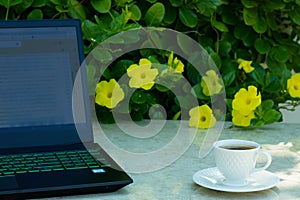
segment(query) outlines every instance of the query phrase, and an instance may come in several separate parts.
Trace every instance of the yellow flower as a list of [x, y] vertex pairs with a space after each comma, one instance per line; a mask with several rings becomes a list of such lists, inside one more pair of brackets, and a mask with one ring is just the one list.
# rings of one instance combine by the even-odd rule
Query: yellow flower
[[300, 98], [300, 75], [298, 72], [297, 74], [293, 74], [290, 79], [287, 80], [287, 88], [289, 93], [291, 97], [296, 98]]
[[233, 110], [237, 110], [238, 111], [243, 115], [248, 115], [258, 107], [261, 103], [261, 96], [259, 92], [257, 95], [257, 88], [254, 86], [248, 86], [248, 91], [244, 88], [242, 88], [236, 93], [232, 102], [232, 104]]
[[96, 93], [95, 102], [100, 105], [111, 109], [112, 108], [116, 107], [118, 103], [124, 99], [124, 94], [123, 90], [120, 86], [116, 81], [115, 79], [111, 79], [109, 82], [105, 81], [102, 81], [96, 85]]
[[208, 105], [201, 105], [203, 106], [199, 106], [192, 108], [189, 112], [190, 118], [189, 122], [189, 126], [192, 127], [203, 129], [211, 128], [211, 127], [215, 126], [216, 122], [216, 118], [215, 118], [211, 109]]
[[247, 61], [242, 59], [238, 59], [239, 66], [238, 67], [239, 69], [243, 69], [246, 73], [248, 73], [252, 72], [255, 68], [251, 66], [252, 62], [253, 61]]
[[203, 94], [207, 96], [211, 96], [220, 93], [222, 89], [222, 85], [219, 82], [219, 78], [215, 71], [213, 70], [209, 70], [206, 72], [206, 76], [203, 76], [200, 83], [203, 89]]
[[184, 70], [184, 65], [179, 59], [178, 60], [176, 56], [174, 60], [174, 65], [176, 66], [175, 69], [176, 72], [181, 72], [181, 74]]
[[170, 56], [169, 54], [168, 62], [168, 66], [169, 66], [175, 70], [175, 72], [177, 72], [182, 73], [184, 70], [184, 65], [181, 60], [179, 60], [176, 56], [175, 59], [173, 59], [174, 55], [173, 57], [173, 52], [171, 52]]
[[239, 126], [246, 127], [250, 126], [251, 121], [254, 117], [255, 119], [254, 111], [250, 112], [248, 115], [244, 115], [238, 111], [237, 110], [233, 110], [232, 113], [232, 121], [234, 125]]
[[142, 88], [146, 90], [147, 90], [151, 89], [155, 82], [154, 81], [154, 80], [158, 74], [158, 70], [156, 69], [151, 69], [151, 61], [150, 61], [147, 59], [144, 58], [139, 60], [139, 65], [135, 64], [133, 64], [127, 69], [127, 73], [130, 78], [129, 85], [132, 88]]

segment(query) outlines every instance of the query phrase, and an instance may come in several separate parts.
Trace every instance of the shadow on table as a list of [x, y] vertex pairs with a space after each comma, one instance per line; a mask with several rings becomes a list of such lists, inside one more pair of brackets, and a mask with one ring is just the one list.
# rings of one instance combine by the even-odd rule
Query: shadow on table
[[233, 193], [217, 191], [212, 190], [201, 187], [195, 189], [193, 193], [191, 195], [190, 200], [198, 200], [202, 199], [209, 200], [217, 200], [215, 199], [222, 200], [258, 200], [256, 199], [263, 200], [278, 200], [279, 196], [277, 192], [276, 193], [277, 188], [276, 187], [272, 189], [262, 191], [258, 192], [240, 193]]

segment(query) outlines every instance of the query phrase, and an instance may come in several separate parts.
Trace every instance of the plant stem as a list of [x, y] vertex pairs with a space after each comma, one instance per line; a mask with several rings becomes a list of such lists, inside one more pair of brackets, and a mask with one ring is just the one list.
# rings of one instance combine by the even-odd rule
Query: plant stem
[[[5, 20], [8, 20], [8, 16], [10, 7], [10, 5], [8, 5], [6, 12]], [[8, 4], [9, 2], [9, 0], [8, 0]]]

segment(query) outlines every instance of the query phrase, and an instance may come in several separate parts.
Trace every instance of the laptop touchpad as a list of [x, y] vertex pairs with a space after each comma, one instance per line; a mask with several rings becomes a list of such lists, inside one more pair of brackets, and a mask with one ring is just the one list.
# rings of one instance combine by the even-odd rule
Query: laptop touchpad
[[16, 180], [15, 176], [0, 176], [0, 190], [5, 190], [14, 189], [18, 188], [18, 184]]

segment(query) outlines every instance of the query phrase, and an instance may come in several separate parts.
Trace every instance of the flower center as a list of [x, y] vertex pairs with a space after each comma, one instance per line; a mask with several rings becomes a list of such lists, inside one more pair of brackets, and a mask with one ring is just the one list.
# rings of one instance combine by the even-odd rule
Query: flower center
[[141, 73], [140, 76], [141, 79], [145, 79], [146, 78], [146, 74], [145, 73]]
[[294, 85], [294, 89], [297, 90], [299, 89], [298, 85]]
[[107, 98], [112, 98], [112, 92], [108, 92], [110, 93], [107, 93]]
[[249, 99], [246, 100], [246, 105], [247, 105], [251, 104], [251, 100]]
[[206, 121], [206, 117], [205, 116], [201, 116], [200, 119], [201, 122], [205, 122]]

